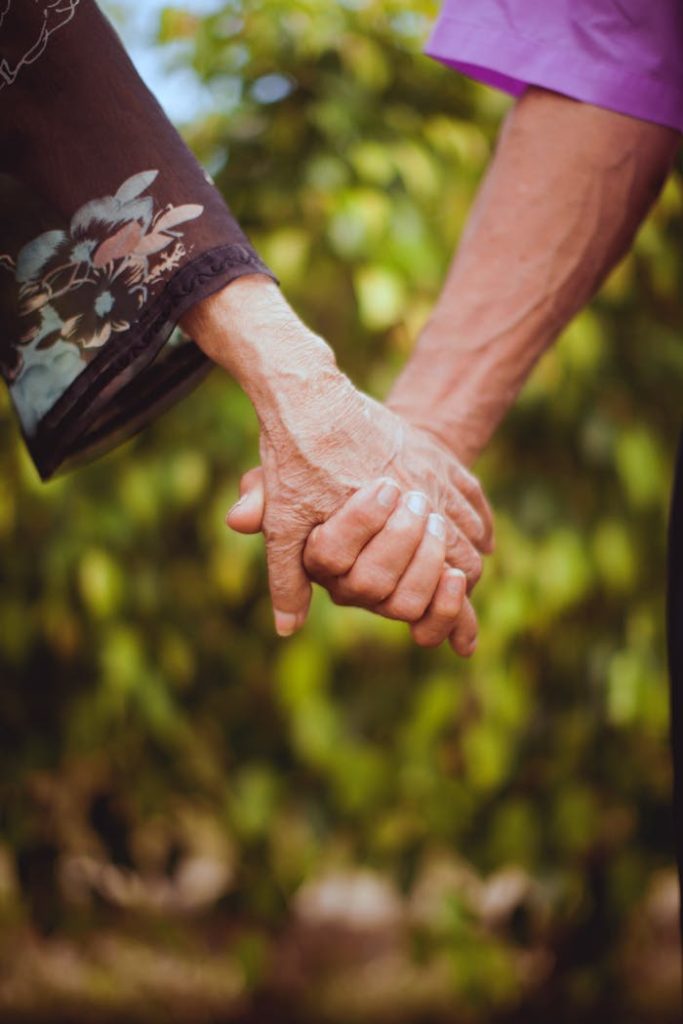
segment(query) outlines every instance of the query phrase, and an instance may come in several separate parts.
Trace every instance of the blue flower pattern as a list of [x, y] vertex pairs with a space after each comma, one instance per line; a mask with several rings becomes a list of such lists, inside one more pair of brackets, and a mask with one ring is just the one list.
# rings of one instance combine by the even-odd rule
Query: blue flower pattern
[[158, 175], [158, 170], [141, 171], [124, 181], [114, 195], [88, 201], [75, 212], [67, 229], [48, 230], [22, 247], [14, 261], [9, 255], [0, 255], [0, 267], [12, 270], [18, 287], [19, 309], [23, 330], [19, 341], [20, 363], [8, 385], [25, 431], [30, 435], [47, 412], [99, 350], [113, 335], [127, 330], [136, 319], [151, 294], [170, 272], [179, 267], [193, 248], [186, 245], [180, 225], [199, 217], [205, 209], [201, 204], [168, 205], [157, 209], [154, 197], [146, 193]]

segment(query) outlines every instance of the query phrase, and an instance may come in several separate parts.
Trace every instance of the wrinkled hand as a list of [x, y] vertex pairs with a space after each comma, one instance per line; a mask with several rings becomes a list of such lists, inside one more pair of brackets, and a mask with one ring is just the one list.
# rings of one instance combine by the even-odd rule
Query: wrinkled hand
[[[413, 638], [419, 646], [434, 647], [448, 639], [455, 652], [465, 657], [471, 655], [476, 647], [477, 620], [466, 593], [467, 581], [462, 570], [444, 566], [445, 548], [445, 520], [439, 514], [424, 512], [414, 498], [425, 498], [417, 492], [402, 494], [397, 484], [385, 476], [359, 490], [330, 518], [311, 532], [304, 550], [303, 561], [309, 576], [328, 590], [335, 603], [360, 605], [384, 616], [409, 622]], [[229, 525], [238, 532], [255, 533], [261, 529], [264, 506], [264, 482], [262, 469], [258, 467], [244, 474], [240, 483], [241, 498], [228, 515]], [[377, 579], [394, 588], [386, 598], [377, 602], [372, 596]], [[385, 566], [392, 566], [392, 573], [401, 574], [396, 583], [385, 575]], [[334, 570], [350, 563], [351, 570], [334, 576]]]
[[[312, 586], [303, 566], [303, 551], [311, 531], [337, 511], [355, 491], [380, 476], [391, 476], [403, 491], [419, 489], [426, 496], [428, 508], [445, 518], [445, 553], [449, 565], [464, 570], [471, 588], [482, 572], [482, 554], [492, 550], [492, 516], [478, 481], [436, 440], [421, 429], [410, 425], [384, 406], [358, 391], [331, 361], [317, 365], [315, 373], [299, 373], [296, 387], [285, 387], [276, 405], [261, 421], [260, 451], [265, 487], [264, 535], [266, 540], [271, 593], [278, 632], [289, 636], [305, 622]], [[347, 595], [350, 599], [358, 588], [379, 602], [388, 596], [397, 582], [396, 570], [388, 564], [380, 577], [377, 572], [352, 584]], [[345, 565], [338, 560], [334, 568], [335, 575], [351, 570], [352, 561]]]
[[[427, 510], [442, 515], [445, 527], [444, 550], [450, 566], [464, 570], [472, 586], [481, 573], [481, 555], [491, 548], [491, 515], [478, 483], [441, 442], [419, 427], [411, 426], [393, 412], [359, 392], [339, 370], [330, 347], [299, 320], [274, 283], [257, 274], [246, 276], [193, 306], [181, 322], [207, 355], [230, 373], [251, 399], [260, 423], [260, 449], [265, 495], [263, 523], [276, 628], [284, 636], [296, 631], [306, 618], [312, 586], [303, 564], [304, 549], [312, 531], [338, 511], [352, 494], [381, 476], [393, 477], [402, 491], [419, 490], [425, 494]], [[342, 554], [334, 544], [335, 570], [347, 576], [345, 600], [352, 600], [360, 592], [378, 602], [387, 599], [395, 582], [396, 570], [388, 561], [384, 578], [361, 558], [356, 572], [353, 553]], [[330, 557], [323, 550], [320, 566], [324, 570]], [[406, 560], [408, 553], [405, 544], [399, 560]]]

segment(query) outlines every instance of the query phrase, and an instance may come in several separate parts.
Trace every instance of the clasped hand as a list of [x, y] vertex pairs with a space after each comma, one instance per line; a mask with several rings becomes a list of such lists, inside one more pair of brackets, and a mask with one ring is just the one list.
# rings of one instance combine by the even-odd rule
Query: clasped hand
[[204, 352], [230, 372], [250, 397], [259, 420], [261, 467], [246, 474], [241, 483], [242, 498], [227, 517], [230, 526], [245, 533], [263, 529], [276, 628], [281, 635], [293, 634], [307, 618], [313, 580], [325, 586], [336, 603], [362, 606], [380, 614], [407, 621], [418, 644], [433, 646], [447, 638], [463, 657], [473, 653], [478, 627], [468, 595], [482, 573], [482, 556], [492, 550], [492, 516], [479, 482], [425, 425], [418, 427], [356, 389], [338, 368], [331, 348], [298, 318], [274, 283], [257, 275], [245, 277], [198, 304], [183, 321], [183, 327], [200, 340]]
[[335, 604], [360, 606], [387, 617], [408, 622], [415, 642], [422, 646], [435, 646], [448, 639], [454, 650], [464, 658], [474, 653], [477, 637], [477, 620], [468, 595], [482, 572], [482, 556], [492, 550], [492, 514], [478, 482], [436, 438], [402, 420], [389, 410], [356, 390], [335, 368], [323, 403], [310, 394], [305, 409], [300, 405], [295, 415], [279, 416], [277, 426], [262, 423], [261, 452], [263, 465], [244, 474], [240, 487], [241, 498], [228, 515], [228, 525], [240, 532], [264, 531], [267, 545], [270, 583], [278, 632], [285, 636], [294, 632], [306, 621], [312, 580], [326, 588]]

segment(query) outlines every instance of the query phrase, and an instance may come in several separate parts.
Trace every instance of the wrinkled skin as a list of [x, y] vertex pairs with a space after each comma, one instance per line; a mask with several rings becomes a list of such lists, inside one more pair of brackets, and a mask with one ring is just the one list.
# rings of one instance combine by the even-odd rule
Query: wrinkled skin
[[[491, 550], [492, 540], [491, 514], [478, 482], [441, 443], [425, 429], [411, 426], [390, 410], [358, 391], [337, 367], [331, 349], [296, 317], [275, 285], [260, 276], [242, 278], [198, 305], [182, 324], [200, 340], [204, 350], [237, 379], [253, 402], [261, 426], [260, 449], [264, 479], [265, 507], [263, 522], [276, 627], [281, 634], [292, 634], [306, 619], [312, 586], [304, 568], [303, 551], [311, 531], [335, 514], [352, 494], [381, 476], [391, 476], [403, 491], [424, 491], [431, 509], [446, 519], [445, 556], [451, 566], [465, 571], [471, 587], [481, 575], [481, 555]], [[366, 592], [376, 581], [337, 594], [338, 599], [372, 608], [379, 595]]]
[[[328, 520], [354, 492], [380, 475], [392, 477], [403, 491], [419, 490], [426, 495], [429, 509], [441, 513], [446, 521], [445, 552], [446, 563], [465, 572], [470, 588], [478, 581], [482, 570], [482, 554], [491, 550], [492, 538], [491, 515], [478, 483], [450, 453], [424, 430], [411, 426], [383, 406], [358, 392], [345, 377], [337, 377], [332, 387], [325, 390], [322, 407], [310, 401], [304, 410], [283, 404], [275, 430], [264, 425], [261, 438], [261, 454], [264, 477], [265, 505], [263, 528], [267, 546], [274, 608], [296, 616], [287, 626], [299, 627], [304, 622], [310, 596], [310, 584], [302, 566], [302, 554], [312, 528]], [[374, 609], [392, 593], [390, 566], [384, 573], [376, 571], [373, 578], [334, 582], [352, 570], [352, 565], [334, 562], [333, 551], [316, 576], [339, 603], [357, 604]]]
[[[446, 521], [436, 513], [418, 515], [408, 509], [409, 492], [402, 495], [396, 482], [385, 476], [360, 489], [334, 514], [310, 533], [303, 554], [303, 563], [309, 578], [326, 587], [335, 603], [357, 605], [387, 617], [409, 622], [414, 642], [425, 647], [437, 646], [447, 639], [455, 651], [463, 657], [470, 656], [477, 645], [477, 620], [467, 594], [467, 580], [462, 570], [444, 566], [446, 550]], [[264, 475], [260, 466], [243, 475], [240, 486], [241, 498], [228, 514], [227, 523], [238, 532], [253, 533], [261, 529], [264, 510]], [[387, 579], [387, 566], [393, 567], [395, 573]], [[378, 594], [377, 581], [382, 585]]]

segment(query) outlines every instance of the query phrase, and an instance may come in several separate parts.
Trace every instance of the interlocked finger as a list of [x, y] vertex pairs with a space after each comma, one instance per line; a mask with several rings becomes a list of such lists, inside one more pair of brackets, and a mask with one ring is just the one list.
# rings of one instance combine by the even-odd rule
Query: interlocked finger
[[450, 477], [457, 490], [462, 493], [476, 513], [483, 527], [483, 531], [477, 546], [484, 554], [490, 554], [494, 547], [494, 536], [493, 513], [479, 481], [463, 465], [459, 465], [451, 471]]
[[[432, 600], [444, 567], [446, 527], [446, 523], [443, 517], [437, 513], [431, 513], [427, 520], [427, 526], [419, 546], [409, 565], [399, 580], [391, 595], [372, 610], [387, 617], [407, 622], [416, 622], [421, 619]], [[462, 575], [462, 584], [464, 589], [465, 579]]]
[[463, 657], [470, 657], [476, 649], [478, 630], [478, 625], [475, 613], [470, 601], [466, 598], [456, 624], [449, 637], [450, 644], [454, 651]]
[[373, 608], [392, 594], [420, 544], [426, 528], [428, 509], [428, 499], [422, 492], [407, 492], [387, 521], [385, 526], [364, 548], [347, 574], [326, 583], [333, 599], [337, 603]]
[[446, 501], [446, 512], [450, 520], [462, 535], [478, 553], [486, 549], [487, 528], [483, 520], [470, 502], [459, 489], [452, 487], [448, 489]]
[[447, 535], [446, 561], [450, 567], [462, 570], [467, 578], [467, 589], [469, 594], [480, 578], [483, 570], [482, 556], [467, 537], [451, 525]]
[[264, 522], [269, 582], [276, 628], [279, 635], [288, 636], [297, 631], [305, 623], [310, 603], [312, 589], [302, 565], [302, 555], [305, 537], [297, 536], [298, 524], [288, 523], [283, 519], [274, 527], [269, 527], [268, 522]]
[[460, 614], [466, 601], [466, 577], [460, 569], [445, 568], [441, 573], [432, 601], [420, 620], [412, 624], [411, 631], [413, 638], [418, 645], [426, 647], [436, 647], [446, 640], [455, 628]]
[[304, 566], [311, 579], [325, 584], [329, 578], [344, 575], [351, 569], [360, 553], [369, 542], [385, 525], [400, 496], [399, 484], [386, 476], [355, 492], [342, 507], [327, 520], [312, 530], [304, 550]]

